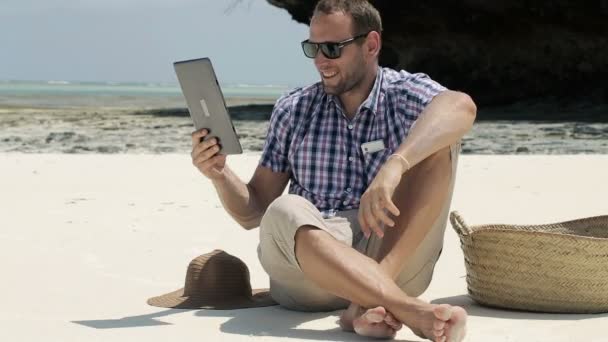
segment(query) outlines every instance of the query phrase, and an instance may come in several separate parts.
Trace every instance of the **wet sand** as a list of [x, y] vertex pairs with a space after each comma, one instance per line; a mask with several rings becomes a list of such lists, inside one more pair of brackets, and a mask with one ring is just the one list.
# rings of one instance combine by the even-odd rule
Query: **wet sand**
[[[143, 107], [128, 101], [129, 107], [44, 107], [0, 106], [0, 152], [49, 153], [188, 153], [190, 149], [190, 134], [194, 129], [186, 109], [178, 107], [178, 103], [163, 103], [174, 107]], [[540, 122], [504, 121], [477, 121], [472, 130], [464, 137], [463, 154], [608, 154], [608, 123], [596, 122]], [[268, 118], [272, 109], [272, 101], [265, 99], [238, 99], [228, 101], [236, 130], [245, 151], [258, 151], [262, 149], [268, 126]]]

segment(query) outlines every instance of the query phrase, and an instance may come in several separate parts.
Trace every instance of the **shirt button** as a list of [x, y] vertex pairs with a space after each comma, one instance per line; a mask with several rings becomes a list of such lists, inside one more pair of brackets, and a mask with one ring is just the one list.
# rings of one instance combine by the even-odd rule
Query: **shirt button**
[[344, 201], [341, 203], [345, 206], [348, 205], [348, 201]]
[[352, 190], [352, 188], [348, 187], [346, 190], [347, 193], [350, 193]]
[[349, 124], [348, 127], [349, 130], [351, 130], [355, 127], [351, 124]]
[[347, 159], [352, 162], [353, 160], [354, 162], [354, 156], [353, 158], [352, 156]]

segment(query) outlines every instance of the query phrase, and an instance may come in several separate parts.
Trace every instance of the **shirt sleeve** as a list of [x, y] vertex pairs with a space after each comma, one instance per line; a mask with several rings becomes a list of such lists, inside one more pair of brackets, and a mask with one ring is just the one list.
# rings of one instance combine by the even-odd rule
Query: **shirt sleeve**
[[448, 89], [432, 79], [427, 75], [423, 73], [417, 73], [415, 74], [407, 74], [405, 78], [405, 86], [407, 94], [408, 109], [410, 115], [418, 117], [428, 104], [432, 101], [435, 96]]
[[260, 165], [269, 168], [275, 172], [288, 172], [290, 169], [288, 158], [289, 143], [291, 132], [290, 115], [289, 108], [284, 101], [279, 100], [273, 109], [261, 158]]

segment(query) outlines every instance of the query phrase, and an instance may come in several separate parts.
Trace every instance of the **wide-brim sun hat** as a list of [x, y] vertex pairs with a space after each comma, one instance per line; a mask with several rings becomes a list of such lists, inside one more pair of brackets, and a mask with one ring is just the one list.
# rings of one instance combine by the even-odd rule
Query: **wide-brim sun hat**
[[186, 276], [184, 287], [175, 291], [159, 296], [148, 299], [147, 304], [158, 307], [182, 309], [218, 309], [222, 310], [248, 308], [272, 306], [277, 304], [270, 296], [268, 289], [251, 289], [249, 270], [245, 263], [238, 258], [218, 249], [212, 252], [198, 256], [189, 263]]

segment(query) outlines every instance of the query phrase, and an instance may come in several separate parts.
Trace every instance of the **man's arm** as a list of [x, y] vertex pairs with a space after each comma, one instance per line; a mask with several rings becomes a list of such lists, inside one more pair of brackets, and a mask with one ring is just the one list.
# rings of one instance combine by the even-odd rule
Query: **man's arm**
[[193, 165], [197, 167], [201, 173], [211, 180], [226, 211], [242, 226], [246, 229], [251, 229], [258, 226], [269, 204], [283, 192], [289, 179], [289, 173], [274, 172], [270, 169], [259, 165], [250, 181], [247, 185], [226, 165], [226, 156], [218, 154], [220, 147], [216, 138], [202, 140], [209, 132], [204, 129], [192, 133], [192, 143], [193, 149], [191, 155]]
[[225, 176], [219, 179], [214, 179], [213, 182], [222, 203], [227, 212], [245, 229], [250, 229], [258, 227], [263, 216], [267, 208], [272, 201], [282, 194], [289, 180], [289, 173], [284, 173], [274, 172], [270, 169], [262, 166], [258, 166], [255, 171], [253, 176], [249, 183], [245, 185], [233, 171], [226, 167], [224, 172]]
[[[371, 234], [371, 229], [382, 235], [379, 223], [391, 226], [395, 223], [383, 213], [385, 209], [397, 214], [402, 214], [400, 228], [390, 226], [388, 233], [384, 237], [380, 252], [376, 260], [384, 272], [395, 279], [424, 238], [427, 233], [416, 224], [427, 216], [435, 216], [439, 214], [435, 206], [423, 205], [424, 199], [415, 202], [419, 205], [409, 209], [409, 213], [400, 213], [392, 202], [391, 197], [401, 180], [402, 176], [407, 170], [433, 154], [454, 144], [459, 141], [472, 126], [476, 116], [476, 106], [468, 95], [451, 91], [444, 91], [435, 97], [423, 111], [416, 124], [411, 130], [409, 135], [396, 152], [408, 160], [409, 166], [398, 157], [389, 158], [363, 196], [361, 202], [359, 218], [362, 228], [366, 235]], [[341, 318], [351, 322], [364, 312], [358, 304], [352, 303]], [[426, 196], [434, 196], [428, 191]], [[377, 203], [379, 209], [375, 209]]]
[[[477, 110], [476, 106], [472, 99], [466, 94], [454, 91], [446, 90], [433, 98], [420, 115], [418, 119], [406, 138], [395, 152], [405, 157], [410, 162], [410, 168], [441, 149], [452, 145], [458, 142], [471, 128], [475, 119]], [[402, 169], [402, 174], [406, 171]]]
[[[404, 173], [409, 169], [435, 153], [460, 141], [466, 132], [471, 128], [476, 116], [476, 106], [469, 96], [463, 93], [451, 91], [445, 91], [436, 96], [432, 100], [423, 111], [408, 136], [395, 152], [405, 158], [406, 162], [401, 158], [397, 157], [389, 158], [380, 171], [361, 199], [360, 218], [362, 228], [367, 235], [373, 231], [383, 235], [380, 226], [382, 222], [393, 230], [394, 221], [384, 213], [385, 208], [395, 215], [400, 215], [399, 210], [392, 202], [391, 198]], [[387, 234], [383, 248], [385, 252], [379, 261], [382, 268], [394, 278], [398, 275], [410, 253], [416, 249], [424, 237], [414, 229], [404, 229], [407, 238], [401, 234]]]

